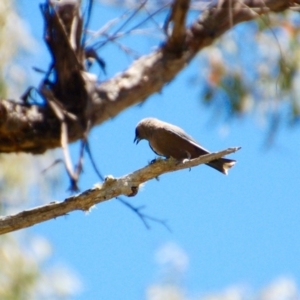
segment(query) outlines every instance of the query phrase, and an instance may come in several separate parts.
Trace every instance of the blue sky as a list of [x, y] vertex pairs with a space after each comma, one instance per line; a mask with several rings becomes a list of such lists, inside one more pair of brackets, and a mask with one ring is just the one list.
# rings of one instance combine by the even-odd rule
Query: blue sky
[[[177, 125], [184, 129], [205, 147], [213, 151], [221, 150], [233, 146], [243, 146], [240, 151], [230, 156], [239, 161], [226, 177], [205, 165], [162, 176], [159, 181], [148, 182], [136, 197], [128, 199], [133, 205], [146, 205], [146, 212], [158, 218], [167, 219], [173, 233], [153, 222], [151, 230], [147, 230], [136, 216], [115, 199], [98, 205], [90, 213], [74, 212], [67, 216], [38, 225], [30, 229], [34, 234], [45, 235], [54, 246], [54, 261], [67, 265], [79, 276], [83, 284], [82, 292], [73, 299], [144, 299], [148, 287], [162, 279], [161, 266], [155, 258], [159, 249], [171, 243], [180, 249], [188, 259], [189, 263], [182, 277], [181, 286], [192, 295], [218, 291], [235, 284], [245, 284], [257, 289], [282, 276], [289, 276], [299, 283], [300, 277], [300, 225], [299, 216], [300, 206], [299, 195], [300, 189], [298, 173], [300, 168], [300, 157], [299, 128], [280, 130], [272, 148], [266, 150], [263, 146], [267, 128], [260, 126], [252, 115], [227, 124], [218, 120], [212, 123], [210, 110], [199, 104], [199, 88], [188, 84], [189, 80], [197, 71], [199, 64], [196, 60], [159, 94], [153, 95], [140, 107], [133, 107], [92, 130], [90, 137], [91, 148], [99, 168], [104, 175], [122, 176], [142, 167], [155, 156], [144, 140], [137, 147], [133, 142], [135, 126], [141, 118], [152, 116]], [[19, 1], [22, 8], [22, 15], [29, 25], [32, 34], [41, 44], [37, 52], [27, 63], [31, 66], [47, 67], [48, 55], [41, 39], [43, 27], [37, 1]], [[125, 69], [131, 61], [108, 47], [101, 54], [107, 64], [108, 77]], [[119, 15], [122, 10], [97, 5], [92, 26], [96, 28], [102, 26], [104, 22]], [[79, 184], [82, 191], [91, 187], [99, 181], [86, 157], [84, 171]], [[148, 53], [153, 43], [151, 39], [144, 41], [134, 40], [141, 52]], [[78, 145], [74, 143], [71, 147], [74, 158], [78, 152]], [[30, 71], [32, 82], [37, 85], [37, 75]], [[67, 197], [67, 192], [56, 196], [61, 200]]]

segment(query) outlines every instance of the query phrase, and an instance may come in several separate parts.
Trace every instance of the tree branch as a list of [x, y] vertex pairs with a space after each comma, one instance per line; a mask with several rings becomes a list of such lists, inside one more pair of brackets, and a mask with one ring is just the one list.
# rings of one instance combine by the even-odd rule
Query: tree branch
[[[183, 27], [188, 1], [177, 0], [173, 7], [174, 16], [173, 20], [173, 34], [167, 42], [157, 50], [150, 54], [137, 59], [127, 70], [106, 81], [99, 84], [95, 76], [84, 71], [84, 51], [78, 45], [82, 21], [79, 17], [78, 12], [72, 7], [73, 16], [80, 20], [75, 30], [76, 52], [72, 46], [74, 44], [65, 40], [71, 36], [68, 30], [70, 26], [70, 20], [64, 25], [63, 21], [57, 19], [63, 17], [65, 8], [60, 7], [61, 14], [53, 13], [53, 6], [43, 10], [45, 20], [52, 20], [46, 24], [50, 24], [56, 28], [45, 32], [49, 33], [58, 32], [55, 34], [44, 36], [55, 60], [53, 64], [57, 74], [57, 82], [49, 83], [46, 88], [52, 89], [55, 98], [64, 104], [63, 109], [77, 116], [75, 120], [68, 119], [68, 141], [72, 142], [81, 138], [84, 134], [87, 121], [91, 121], [91, 127], [101, 123], [117, 115], [129, 107], [144, 101], [152, 94], [158, 92], [180, 72], [195, 56], [202, 49], [210, 45], [225, 32], [238, 23], [251, 20], [273, 11], [278, 12], [283, 11], [293, 4], [288, 0], [247, 0], [243, 1], [235, 0], [214, 1], [183, 34]], [[48, 105], [43, 106], [31, 105], [27, 103], [16, 103], [6, 100], [0, 100], [0, 152], [19, 152], [42, 153], [51, 148], [60, 147], [60, 122]], [[177, 41], [178, 37], [184, 40], [179, 50], [176, 43], [171, 43], [172, 39]], [[74, 64], [74, 54], [77, 60]], [[63, 48], [58, 47], [62, 42]], [[59, 38], [58, 42], [54, 38]]]
[[175, 0], [172, 5], [170, 13], [167, 19], [164, 27], [167, 34], [168, 34], [168, 28], [171, 22], [173, 26], [171, 34], [166, 43], [165, 48], [170, 50], [174, 52], [174, 50], [182, 53], [183, 48], [186, 34], [186, 28], [185, 23], [190, 3], [190, 0]]
[[61, 202], [52, 202], [46, 205], [27, 210], [11, 216], [0, 217], [0, 234], [2, 234], [14, 231], [31, 226], [57, 217], [65, 215], [75, 210], [89, 211], [94, 205], [122, 195], [131, 196], [135, 196], [138, 192], [139, 186], [143, 183], [159, 176], [165, 173], [172, 172], [197, 166], [222, 157], [231, 153], [238, 151], [241, 147], [231, 148], [222, 151], [201, 156], [198, 158], [191, 160], [180, 162], [173, 159], [163, 160], [158, 160], [154, 163], [147, 166], [132, 173], [119, 178], [114, 178], [111, 176], [107, 176], [103, 184], [98, 184], [94, 187], [80, 194], [68, 198]]
[[[164, 45], [156, 51], [137, 60], [124, 72], [107, 81], [100, 84], [96, 89], [100, 101], [95, 102], [93, 113], [93, 122], [99, 124], [110, 118], [115, 116], [129, 107], [143, 101], [152, 94], [158, 92], [180, 72], [195, 56], [199, 51], [213, 43], [218, 37], [231, 28], [231, 23], [235, 25], [241, 22], [250, 20], [272, 11], [282, 11], [288, 8], [289, 1], [276, 0], [262, 1], [259, 0], [255, 1], [249, 0], [244, 1], [242, 8], [240, 5], [241, 2], [237, 0], [224, 0], [222, 6], [218, 8], [218, 2], [216, 2], [203, 13], [186, 31], [186, 41], [183, 43], [181, 55], [178, 55], [178, 49], [172, 49], [168, 46]], [[230, 22], [228, 10], [232, 9], [232, 22]]]

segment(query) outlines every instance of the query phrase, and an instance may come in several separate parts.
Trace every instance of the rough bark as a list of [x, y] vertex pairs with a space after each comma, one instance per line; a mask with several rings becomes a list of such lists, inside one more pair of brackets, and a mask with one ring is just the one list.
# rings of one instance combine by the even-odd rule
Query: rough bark
[[144, 101], [152, 94], [158, 92], [182, 70], [201, 49], [210, 45], [222, 34], [238, 23], [251, 20], [270, 12], [281, 12], [288, 8], [295, 3], [287, 0], [247, 0], [242, 2], [237, 0], [226, 0], [213, 2], [189, 28], [185, 28], [184, 23], [189, 1], [185, 0], [176, 0], [173, 5], [169, 21], [173, 23], [173, 30], [164, 44], [157, 50], [150, 54], [137, 59], [127, 70], [104, 82], [98, 83], [94, 76], [86, 72], [84, 64], [86, 53], [80, 44], [83, 23], [77, 6], [73, 4], [52, 6], [49, 1], [42, 5], [42, 11], [45, 21], [45, 39], [52, 57], [53, 62], [45, 79], [38, 90], [46, 102], [43, 106], [31, 104], [25, 101], [19, 103], [4, 99], [0, 101], [0, 152], [17, 152], [42, 153], [49, 149], [61, 146], [61, 139], [62, 123], [67, 126], [68, 142], [76, 141], [84, 136], [86, 129], [101, 123], [114, 116], [131, 106]]

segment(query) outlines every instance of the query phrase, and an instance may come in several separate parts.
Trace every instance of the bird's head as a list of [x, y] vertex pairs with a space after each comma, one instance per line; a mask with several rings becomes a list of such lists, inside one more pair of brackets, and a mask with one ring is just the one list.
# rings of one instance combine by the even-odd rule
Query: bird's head
[[143, 139], [140, 134], [139, 131], [138, 127], [136, 127], [135, 134], [134, 143], [138, 144], [140, 141], [141, 140]]
[[151, 135], [151, 130], [152, 126], [151, 126], [154, 119], [152, 118], [148, 118], [141, 120], [137, 125], [135, 131], [135, 137], [134, 141], [137, 145], [140, 141], [141, 140], [146, 139], [148, 140]]

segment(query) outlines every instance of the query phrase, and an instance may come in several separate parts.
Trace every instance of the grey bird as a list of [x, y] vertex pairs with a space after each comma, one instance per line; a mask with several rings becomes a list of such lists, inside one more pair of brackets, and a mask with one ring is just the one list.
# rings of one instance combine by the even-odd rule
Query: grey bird
[[[204, 148], [183, 130], [179, 127], [159, 120], [155, 118], [146, 118], [137, 123], [134, 142], [139, 143], [139, 141], [145, 139], [149, 141], [149, 145], [156, 154], [168, 158], [172, 157], [178, 160], [191, 159], [210, 153], [209, 151]], [[217, 170], [226, 175], [231, 167], [233, 167], [236, 162], [235, 160], [221, 158], [207, 163], [207, 165]]]

